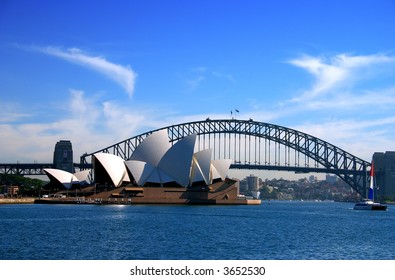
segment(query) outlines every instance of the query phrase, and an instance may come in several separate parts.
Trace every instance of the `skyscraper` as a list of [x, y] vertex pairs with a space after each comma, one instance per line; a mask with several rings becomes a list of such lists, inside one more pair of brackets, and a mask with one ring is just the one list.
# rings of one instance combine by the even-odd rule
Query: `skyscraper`
[[251, 191], [258, 191], [259, 187], [258, 177], [251, 174], [251, 175], [246, 177], [248, 184], [248, 190]]
[[374, 153], [373, 157], [375, 178], [375, 185], [378, 189], [375, 190], [378, 197], [378, 199], [383, 198], [390, 198], [395, 199], [395, 151], [386, 151], [385, 153], [379, 152]]

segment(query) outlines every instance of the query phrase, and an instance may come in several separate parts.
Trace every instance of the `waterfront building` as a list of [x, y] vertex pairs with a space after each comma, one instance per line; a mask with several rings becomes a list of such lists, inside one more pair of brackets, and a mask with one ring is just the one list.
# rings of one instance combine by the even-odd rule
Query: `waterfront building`
[[325, 181], [330, 184], [333, 184], [337, 182], [337, 176], [335, 175], [326, 174]]
[[242, 192], [243, 193], [248, 192], [248, 183], [246, 178], [242, 179], [239, 183], [239, 188], [240, 192]]
[[[208, 204], [260, 204], [259, 200], [253, 201], [239, 198], [238, 180], [227, 179], [226, 175], [232, 161], [230, 159], [212, 160], [212, 149], [207, 149], [195, 152], [196, 134], [190, 135], [181, 139], [173, 145], [170, 144], [167, 134], [167, 130], [162, 130], [153, 133], [140, 143], [128, 160], [109, 153], [97, 153], [92, 156], [94, 187], [89, 190], [95, 193], [88, 196], [85, 190], [84, 195], [84, 200], [86, 199], [108, 203], [164, 203], [187, 204], [191, 203]], [[77, 184], [81, 184], [82, 179], [75, 174], [61, 170], [51, 169], [44, 170], [49, 178], [68, 189]], [[38, 203], [55, 203], [41, 199]], [[256, 177], [255, 192], [258, 188], [258, 181]]]
[[8, 186], [4, 186], [4, 194], [5, 194], [9, 197], [13, 197], [18, 195], [19, 190], [19, 186], [7, 185]]
[[379, 152], [374, 153], [372, 160], [374, 164], [375, 180], [375, 187], [376, 185], [375, 194], [378, 199], [383, 199], [389, 198], [395, 200], [395, 151], [386, 151], [385, 153]]
[[313, 183], [318, 181], [317, 178], [318, 177], [314, 175], [310, 175], [309, 178], [309, 182]]
[[246, 177], [247, 180], [248, 190], [251, 191], [255, 192], [258, 191], [259, 187], [259, 184], [258, 177], [252, 174], [251, 175]]

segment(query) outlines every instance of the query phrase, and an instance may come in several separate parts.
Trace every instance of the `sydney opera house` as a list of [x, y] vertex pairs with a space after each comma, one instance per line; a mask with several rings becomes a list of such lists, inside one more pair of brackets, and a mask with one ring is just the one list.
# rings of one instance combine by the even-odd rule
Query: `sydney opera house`
[[143, 140], [135, 149], [130, 158], [126, 161], [122, 158], [112, 154], [104, 153], [95, 153], [92, 158], [92, 171], [86, 170], [74, 174], [58, 169], [44, 169], [51, 182], [69, 192], [75, 185], [85, 189], [83, 202], [108, 203], [133, 204], [141, 203], [164, 204], [258, 204], [260, 200], [249, 200], [241, 198], [238, 194], [238, 181], [226, 177], [232, 160], [211, 160], [212, 150], [208, 149], [195, 152], [196, 135], [191, 135], [184, 138], [172, 145], [169, 141], [166, 129], [153, 133]]

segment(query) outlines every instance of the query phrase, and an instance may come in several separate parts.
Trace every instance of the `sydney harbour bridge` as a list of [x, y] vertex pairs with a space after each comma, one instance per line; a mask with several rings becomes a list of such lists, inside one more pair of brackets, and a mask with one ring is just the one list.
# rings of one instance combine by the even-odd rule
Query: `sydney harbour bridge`
[[[273, 124], [248, 120], [231, 119], [213, 120], [207, 118], [206, 120], [177, 124], [154, 130], [138, 135], [91, 153], [85, 153], [80, 158], [80, 163], [74, 163], [75, 168], [84, 169], [91, 167], [90, 161], [93, 154], [100, 152], [110, 153], [121, 157], [125, 160], [129, 159], [136, 147], [148, 136], [156, 131], [166, 129], [169, 137], [169, 141], [173, 144], [184, 137], [193, 134], [197, 134], [197, 150], [212, 149], [213, 159], [233, 159], [231, 169], [264, 170], [289, 171], [299, 173], [324, 173], [335, 174], [361, 195], [366, 197], [367, 176], [370, 163], [336, 146], [314, 136], [289, 128]], [[0, 164], [0, 174], [12, 174], [31, 175], [44, 174], [42, 168], [50, 168], [52, 164]]]

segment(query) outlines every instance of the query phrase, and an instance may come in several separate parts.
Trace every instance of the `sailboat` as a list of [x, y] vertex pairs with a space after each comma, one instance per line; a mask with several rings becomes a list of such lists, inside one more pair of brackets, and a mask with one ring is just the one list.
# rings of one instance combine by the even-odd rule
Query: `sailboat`
[[364, 201], [359, 202], [354, 205], [354, 210], [380, 210], [384, 211], [387, 210], [387, 205], [376, 202], [374, 202], [374, 164], [372, 161], [370, 172], [370, 185], [368, 191], [368, 199], [362, 200]]

